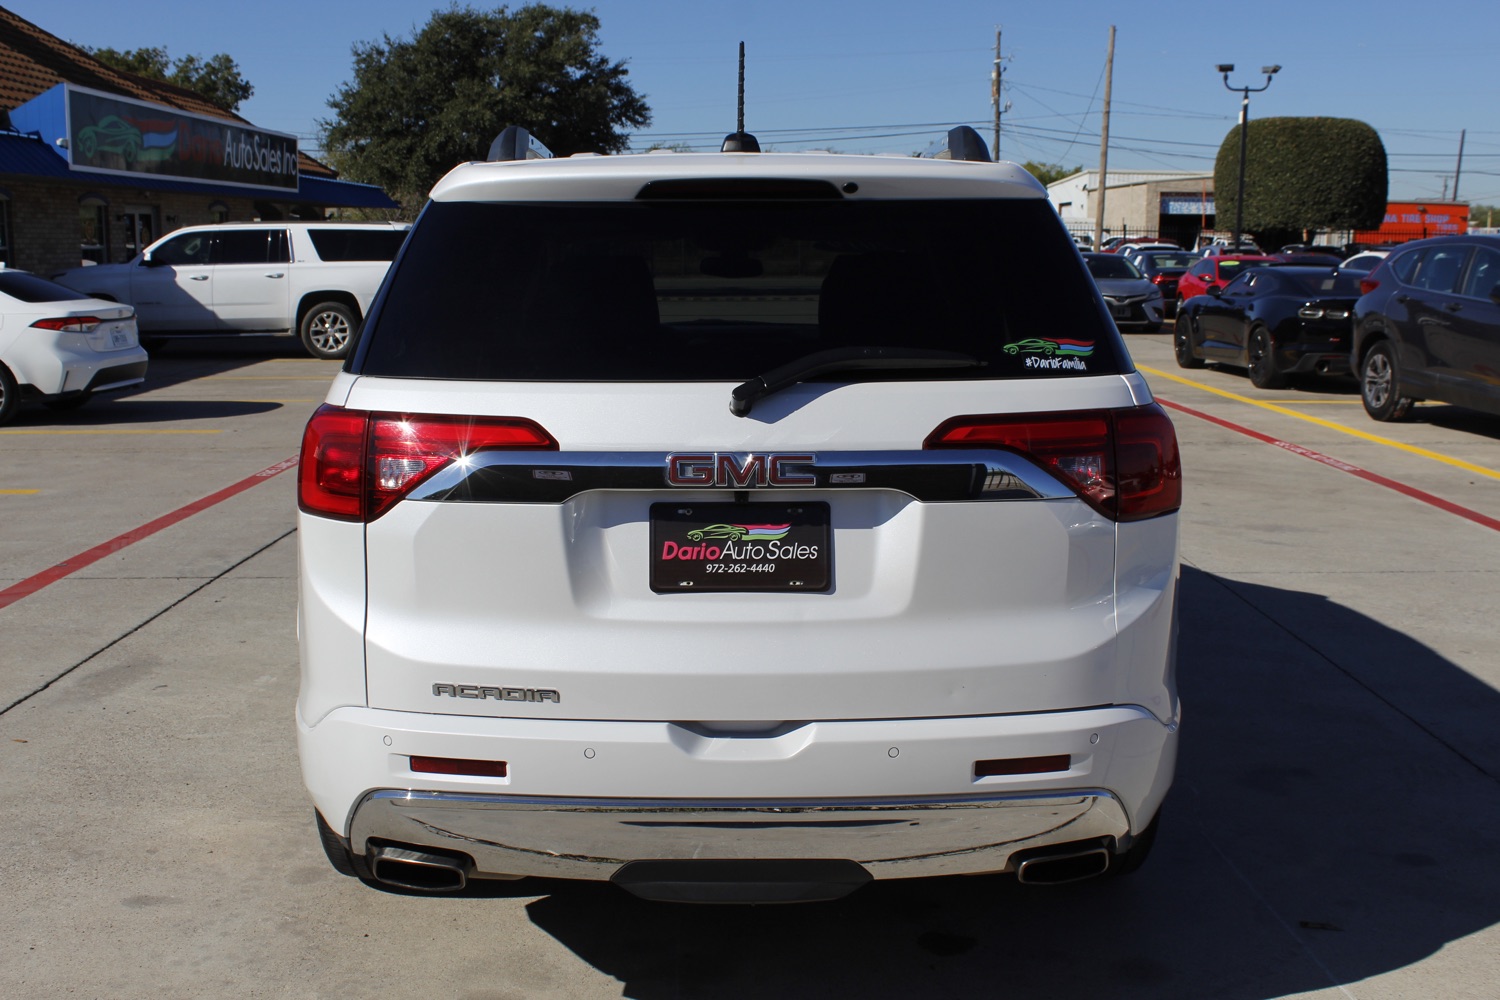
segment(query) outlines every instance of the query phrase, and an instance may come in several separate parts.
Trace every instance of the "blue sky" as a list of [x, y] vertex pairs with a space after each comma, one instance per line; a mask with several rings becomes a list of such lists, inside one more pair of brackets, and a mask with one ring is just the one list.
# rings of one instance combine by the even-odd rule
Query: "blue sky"
[[[1116, 27], [1110, 167], [1211, 171], [1214, 154], [1236, 119], [1240, 95], [1226, 91], [1215, 65], [1234, 63], [1231, 84], [1260, 86], [1262, 65], [1283, 66], [1266, 93], [1251, 94], [1251, 118], [1320, 115], [1360, 119], [1379, 130], [1391, 161], [1391, 199], [1437, 200], [1453, 193], [1461, 130], [1468, 130], [1458, 182], [1461, 200], [1500, 204], [1500, 76], [1495, 72], [1500, 5], [1493, 0], [1450, 0], [1427, 7], [1384, 0], [1260, 0], [1255, 4], [1106, 2], [982, 3], [965, 0], [843, 0], [602, 0], [571, 5], [596, 11], [603, 54], [627, 63], [632, 84], [653, 109], [653, 123], [635, 137], [634, 148], [674, 143], [713, 148], [734, 127], [738, 42], [748, 47], [746, 128], [772, 148], [906, 153], [925, 148], [948, 123], [972, 123], [991, 141], [993, 117], [990, 88], [996, 29], [1001, 30], [1005, 88], [1000, 151], [1004, 158], [1096, 167], [1108, 29]], [[74, 44], [126, 49], [164, 44], [172, 57], [228, 52], [257, 90], [240, 112], [259, 126], [296, 134], [315, 155], [329, 96], [351, 79], [353, 43], [411, 36], [436, 7], [393, 0], [263, 0], [252, 4], [202, 0], [126, 4], [113, 0], [9, 0], [9, 9]]]

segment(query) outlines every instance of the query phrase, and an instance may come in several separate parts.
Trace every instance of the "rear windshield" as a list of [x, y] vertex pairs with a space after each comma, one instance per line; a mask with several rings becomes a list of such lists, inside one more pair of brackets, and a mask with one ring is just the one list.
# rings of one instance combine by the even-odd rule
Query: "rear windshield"
[[321, 260], [328, 262], [369, 261], [392, 261], [399, 250], [406, 236], [406, 230], [373, 229], [309, 229], [308, 235]]
[[0, 292], [23, 302], [34, 303], [73, 301], [85, 299], [90, 297], [72, 289], [28, 273], [0, 270]]
[[1320, 296], [1359, 297], [1360, 277], [1356, 274], [1298, 272], [1284, 274], [1300, 293], [1310, 296]]
[[811, 202], [430, 203], [420, 218], [381, 298], [366, 324], [350, 369], [368, 375], [443, 379], [665, 381], [743, 381], [819, 351], [853, 345], [958, 351], [986, 362], [983, 368], [900, 370], [860, 378], [979, 378], [1107, 374], [1129, 369], [1129, 360], [1066, 233], [1046, 201], [985, 200], [904, 202], [831, 200]]
[[1247, 260], [1231, 259], [1218, 261], [1217, 266], [1219, 275], [1226, 280], [1246, 270], [1268, 266], [1275, 261], [1269, 260]]
[[1168, 253], [1150, 253], [1142, 255], [1142, 259], [1152, 267], [1163, 270], [1185, 270], [1198, 260], [1196, 256], [1183, 253], [1178, 254]]
[[1133, 262], [1128, 259], [1114, 255], [1088, 255], [1085, 260], [1089, 272], [1097, 279], [1136, 279], [1144, 276]]

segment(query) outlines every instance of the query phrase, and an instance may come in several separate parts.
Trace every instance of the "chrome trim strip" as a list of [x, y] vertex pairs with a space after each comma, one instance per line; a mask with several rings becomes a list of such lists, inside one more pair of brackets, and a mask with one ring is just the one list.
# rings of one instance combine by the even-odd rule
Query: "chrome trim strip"
[[466, 853], [475, 860], [475, 877], [528, 876], [605, 879], [631, 860], [711, 857], [727, 859], [847, 858], [864, 866], [877, 878], [1004, 871], [1016, 851], [1102, 837], [1129, 838], [1129, 823], [1123, 805], [1106, 789], [1089, 788], [1050, 792], [1018, 792], [904, 799], [674, 800], [557, 798], [384, 789], [368, 793], [356, 808], [350, 825], [353, 850], [366, 853], [369, 840]]
[[[813, 479], [812, 484], [789, 487], [745, 486], [746, 490], [785, 492], [789, 490], [894, 490], [924, 502], [948, 502], [1065, 499], [1075, 495], [1061, 482], [1024, 457], [1008, 451], [984, 449], [943, 449], [926, 451], [823, 452], [797, 470]], [[492, 450], [473, 453], [444, 467], [410, 493], [406, 499], [447, 502], [562, 504], [590, 490], [684, 492], [696, 490], [727, 491], [723, 486], [680, 486], [667, 483], [668, 452], [549, 452]], [[714, 452], [744, 460], [746, 453]]]

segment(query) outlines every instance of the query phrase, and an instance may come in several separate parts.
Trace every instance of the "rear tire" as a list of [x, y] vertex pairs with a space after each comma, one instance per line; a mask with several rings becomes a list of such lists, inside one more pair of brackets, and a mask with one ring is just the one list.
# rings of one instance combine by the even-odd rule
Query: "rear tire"
[[1174, 324], [1173, 342], [1174, 352], [1178, 366], [1185, 369], [1192, 369], [1204, 367], [1205, 362], [1194, 355], [1191, 342], [1191, 317], [1180, 313]]
[[0, 364], [0, 425], [8, 423], [14, 416], [19, 406], [19, 386], [14, 376], [4, 364]]
[[1389, 341], [1379, 341], [1368, 350], [1360, 367], [1359, 375], [1362, 401], [1367, 414], [1373, 419], [1384, 422], [1404, 420], [1409, 414], [1415, 400], [1410, 397], [1399, 396], [1399, 375], [1394, 350]]
[[1268, 331], [1264, 327], [1256, 326], [1250, 332], [1246, 349], [1247, 368], [1250, 380], [1256, 388], [1272, 390], [1284, 388], [1287, 384], [1287, 376], [1276, 368], [1273, 342]]

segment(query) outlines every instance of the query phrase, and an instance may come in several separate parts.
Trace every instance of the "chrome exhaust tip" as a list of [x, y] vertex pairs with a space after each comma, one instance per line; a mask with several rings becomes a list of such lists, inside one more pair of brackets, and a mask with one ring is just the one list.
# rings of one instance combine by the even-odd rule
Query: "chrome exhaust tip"
[[437, 893], [460, 891], [465, 887], [474, 870], [474, 863], [467, 855], [436, 853], [418, 848], [387, 844], [371, 846], [367, 861], [372, 877], [380, 883], [414, 891]]
[[1062, 850], [1052, 853], [1039, 853], [1030, 855], [1018, 863], [1016, 869], [1017, 880], [1024, 884], [1059, 885], [1082, 881], [1101, 876], [1109, 870], [1111, 853], [1103, 846], [1092, 846], [1086, 849], [1068, 849], [1065, 845]]

